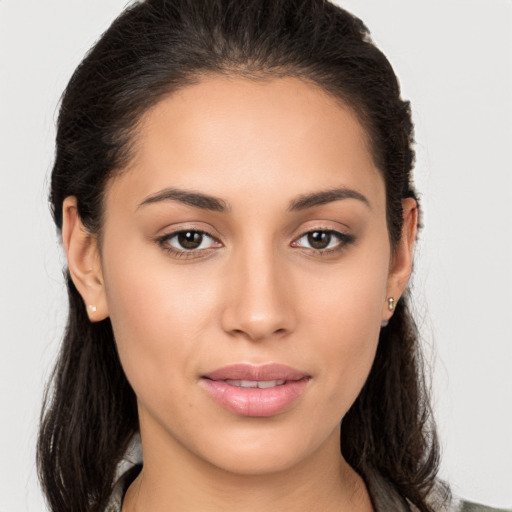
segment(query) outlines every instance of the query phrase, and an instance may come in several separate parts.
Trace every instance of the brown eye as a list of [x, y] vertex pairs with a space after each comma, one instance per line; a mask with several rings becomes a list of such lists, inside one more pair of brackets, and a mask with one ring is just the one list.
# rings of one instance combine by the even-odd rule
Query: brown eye
[[178, 252], [199, 252], [205, 249], [209, 249], [220, 245], [212, 236], [205, 232], [197, 230], [184, 230], [182, 231], [178, 231], [163, 237], [158, 241], [163, 246]]
[[346, 246], [352, 244], [355, 240], [354, 236], [342, 233], [334, 230], [321, 229], [310, 231], [305, 233], [293, 242], [291, 246], [307, 249], [311, 251], [315, 251], [320, 254], [341, 250]]
[[320, 250], [325, 249], [329, 246], [330, 242], [331, 242], [332, 236], [331, 232], [327, 231], [314, 231], [307, 234], [307, 240], [309, 245], [314, 249]]
[[177, 241], [181, 248], [189, 250], [196, 249], [200, 246], [203, 240], [203, 234], [199, 232], [195, 231], [183, 231], [176, 234]]
[[221, 248], [223, 245], [220, 241], [205, 231], [190, 229], [184, 229], [163, 236], [157, 239], [158, 245], [166, 252], [176, 258], [200, 258], [209, 255], [213, 249]]

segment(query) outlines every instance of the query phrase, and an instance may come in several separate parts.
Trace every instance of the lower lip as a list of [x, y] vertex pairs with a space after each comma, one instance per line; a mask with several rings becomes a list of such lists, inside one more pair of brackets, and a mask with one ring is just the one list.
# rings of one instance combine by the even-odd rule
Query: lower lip
[[210, 396], [220, 405], [229, 411], [238, 415], [254, 417], [266, 417], [275, 415], [284, 411], [289, 408], [292, 404], [302, 393], [305, 389], [310, 379], [306, 378], [295, 381], [288, 381], [281, 385], [270, 388], [244, 388], [230, 385], [223, 381], [217, 381], [204, 378], [201, 380]]

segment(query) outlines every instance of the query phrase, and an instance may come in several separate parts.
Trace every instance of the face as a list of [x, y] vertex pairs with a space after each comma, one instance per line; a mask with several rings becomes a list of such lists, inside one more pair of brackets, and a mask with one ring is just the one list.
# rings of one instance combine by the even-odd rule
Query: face
[[212, 77], [165, 98], [144, 116], [138, 129], [133, 163], [109, 183], [105, 200], [105, 220], [100, 258], [101, 275], [98, 279], [104, 298], [98, 315], [110, 316], [123, 368], [137, 396], [145, 455], [165, 451], [175, 456], [192, 458], [232, 472], [256, 474], [285, 469], [326, 453], [339, 444], [339, 423], [360, 392], [372, 365], [382, 321], [389, 317], [385, 298], [402, 290], [395, 290], [392, 255], [386, 223], [385, 186], [368, 150], [366, 135], [353, 112], [315, 86], [292, 78], [256, 82]]

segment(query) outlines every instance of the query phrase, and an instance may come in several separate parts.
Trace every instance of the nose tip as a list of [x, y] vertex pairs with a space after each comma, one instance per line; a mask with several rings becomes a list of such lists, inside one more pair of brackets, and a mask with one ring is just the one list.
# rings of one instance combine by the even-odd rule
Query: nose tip
[[286, 327], [284, 327], [285, 322], [266, 316], [260, 315], [258, 316], [253, 316], [238, 323], [238, 328], [228, 329], [233, 335], [247, 338], [253, 341], [258, 341], [273, 337], [277, 337], [285, 335], [290, 330]]
[[286, 283], [286, 278], [282, 272], [277, 272], [275, 262], [272, 258], [263, 265], [242, 265], [239, 272], [232, 272], [229, 298], [222, 316], [223, 329], [232, 335], [246, 338], [255, 341], [284, 336], [293, 330], [295, 323], [289, 284]]
[[259, 297], [251, 291], [250, 287], [246, 287], [242, 293], [244, 297], [239, 297], [224, 311], [223, 320], [224, 329], [230, 334], [246, 338], [255, 341], [261, 340], [272, 337], [282, 337], [292, 330], [293, 321], [286, 307], [285, 300], [281, 299], [265, 299], [261, 294]]

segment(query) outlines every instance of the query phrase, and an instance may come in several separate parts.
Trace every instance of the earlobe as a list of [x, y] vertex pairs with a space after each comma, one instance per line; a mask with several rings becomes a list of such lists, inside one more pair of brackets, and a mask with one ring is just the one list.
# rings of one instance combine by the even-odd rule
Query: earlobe
[[97, 243], [97, 236], [89, 232], [84, 226], [78, 213], [77, 202], [75, 196], [68, 196], [63, 203], [63, 214], [62, 237], [70, 275], [74, 284], [84, 301], [84, 306], [91, 321], [95, 322], [103, 320], [108, 317], [108, 310], [105, 293], [99, 249]]
[[[417, 234], [418, 220], [418, 207], [415, 198], [406, 198], [402, 200], [403, 216], [403, 221], [401, 237], [393, 253], [388, 280], [387, 294], [383, 310], [383, 321], [387, 321], [392, 316], [395, 305], [404, 292], [412, 271], [414, 248]], [[393, 300], [393, 308], [389, 307], [391, 297]]]

